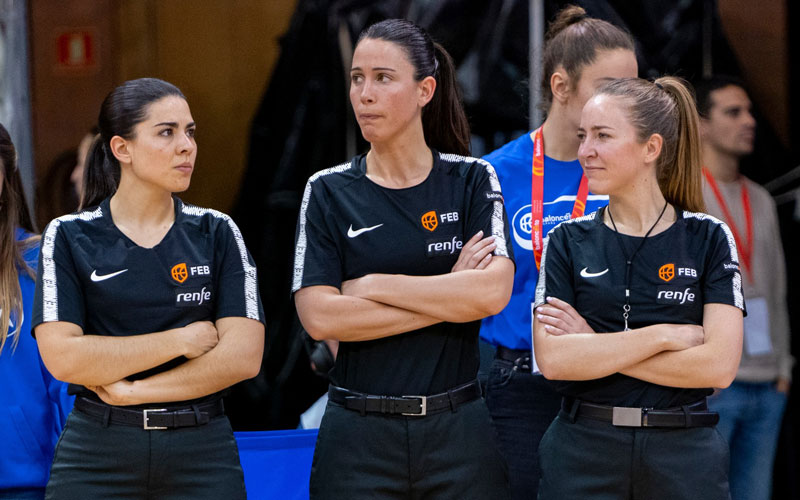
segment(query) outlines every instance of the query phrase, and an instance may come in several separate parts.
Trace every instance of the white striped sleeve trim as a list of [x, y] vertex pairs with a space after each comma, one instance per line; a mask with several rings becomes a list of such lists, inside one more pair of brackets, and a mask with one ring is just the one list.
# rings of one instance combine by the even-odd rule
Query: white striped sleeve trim
[[318, 179], [323, 176], [343, 172], [351, 168], [351, 162], [347, 162], [315, 173], [308, 180], [304, 191], [297, 223], [299, 223], [297, 240], [295, 248], [294, 269], [293, 273], [292, 294], [300, 289], [302, 285], [307, 244], [307, 234], [306, 230], [307, 214], [308, 207], [312, 190], [312, 184]]
[[233, 234], [238, 249], [243, 271], [245, 276], [244, 283], [244, 293], [246, 317], [250, 319], [261, 320], [259, 313], [258, 302], [257, 277], [257, 272], [256, 267], [250, 264], [246, 247], [240, 231], [238, 227], [232, 219], [227, 215], [214, 209], [202, 208], [191, 205], [183, 204], [182, 209], [182, 213], [186, 215], [199, 217], [208, 214], [227, 223]]
[[[683, 211], [685, 218], [693, 218], [702, 221], [707, 220], [721, 227], [726, 237], [730, 253], [731, 261], [739, 265], [738, 253], [734, 237], [729, 227], [722, 221], [708, 214], [702, 213]], [[740, 272], [735, 272], [732, 282], [732, 292], [734, 300], [734, 304], [736, 308], [744, 309], [744, 301], [742, 289], [742, 280]]]
[[[491, 231], [497, 246], [493, 253], [498, 256], [509, 257], [507, 243], [504, 230], [503, 209], [503, 203], [499, 201], [494, 201], [491, 219]], [[455, 162], [478, 163], [484, 167], [489, 177], [490, 185], [493, 191], [500, 193], [502, 192], [500, 183], [493, 166], [488, 162], [482, 159], [451, 154], [446, 154], [440, 153], [441, 160], [449, 162]], [[465, 235], [465, 237], [471, 237], [471, 235]]]
[[42, 256], [42, 278], [43, 322], [59, 321], [58, 310], [58, 289], [56, 267], [54, 256], [55, 241], [59, 227], [62, 223], [76, 220], [89, 221], [102, 217], [102, 211], [99, 206], [93, 211], [85, 211], [74, 214], [65, 215], [54, 220], [49, 224], [45, 233], [42, 238], [41, 250]]

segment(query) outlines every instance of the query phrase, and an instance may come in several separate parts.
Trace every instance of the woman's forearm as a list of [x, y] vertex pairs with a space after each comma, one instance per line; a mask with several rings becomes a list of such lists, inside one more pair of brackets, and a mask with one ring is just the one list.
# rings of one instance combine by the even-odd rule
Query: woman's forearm
[[484, 269], [474, 269], [433, 276], [420, 276], [373, 274], [357, 280], [354, 287], [343, 286], [342, 294], [352, 295], [450, 322], [469, 322], [499, 313], [509, 301], [513, 285], [514, 266], [512, 260], [502, 257], [494, 257], [489, 265]]
[[131, 383], [124, 405], [180, 401], [198, 398], [221, 391], [239, 382], [256, 376], [260, 371], [264, 348], [264, 326], [260, 322], [245, 318], [222, 318], [216, 322], [220, 333], [220, 341], [213, 349], [170, 370]]
[[311, 337], [317, 340], [364, 341], [387, 337], [415, 330], [441, 322], [439, 319], [415, 312], [356, 297], [341, 295], [336, 288], [325, 286], [314, 286], [302, 289], [295, 293], [295, 300], [299, 317], [304, 327]]
[[669, 348], [668, 338], [664, 330], [664, 325], [655, 325], [631, 331], [605, 334], [585, 333], [576, 333], [561, 335], [552, 335], [546, 332], [544, 326], [539, 320], [534, 319], [534, 351], [537, 364], [545, 378], [556, 380], [591, 380], [601, 378], [618, 372]]
[[185, 327], [159, 332], [121, 337], [86, 335], [78, 325], [64, 322], [42, 323], [36, 327], [36, 334], [41, 356], [48, 370], [59, 380], [75, 384], [92, 386], [108, 384], [160, 365], [182, 355], [191, 356], [204, 352], [216, 344], [216, 330], [208, 322], [208, 329], [199, 322]]
[[626, 375], [657, 384], [674, 387], [690, 388], [727, 387], [733, 380], [740, 362], [742, 346], [742, 315], [740, 310], [724, 304], [705, 304], [704, 309], [704, 322], [705, 340], [702, 345], [675, 352], [663, 352], [619, 371]]

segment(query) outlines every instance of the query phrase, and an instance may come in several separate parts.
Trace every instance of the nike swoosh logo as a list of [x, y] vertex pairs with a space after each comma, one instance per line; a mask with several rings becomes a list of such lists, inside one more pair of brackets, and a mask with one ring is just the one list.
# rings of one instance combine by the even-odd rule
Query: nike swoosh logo
[[580, 272], [580, 275], [585, 278], [592, 278], [601, 276], [607, 273], [609, 269], [608, 268], [601, 272], [596, 273], [592, 273], [588, 272], [588, 267], [584, 267]]
[[357, 230], [353, 230], [352, 223], [350, 226], [347, 233], [348, 237], [354, 238], [365, 232], [371, 231], [382, 226], [383, 223], [377, 225], [369, 227], [362, 228]]
[[102, 275], [97, 274], [96, 270], [93, 271], [90, 277], [92, 281], [97, 282], [103, 281], [114, 277], [123, 273], [129, 269], [123, 269], [123, 270], [108, 274]]

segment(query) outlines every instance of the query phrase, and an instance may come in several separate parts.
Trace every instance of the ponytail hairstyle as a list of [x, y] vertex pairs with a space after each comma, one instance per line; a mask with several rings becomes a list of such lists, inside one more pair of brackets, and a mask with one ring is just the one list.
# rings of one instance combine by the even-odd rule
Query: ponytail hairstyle
[[175, 86], [165, 81], [153, 78], [142, 78], [127, 81], [108, 94], [102, 103], [98, 119], [99, 136], [90, 148], [86, 162], [84, 176], [84, 190], [81, 202], [81, 208], [96, 206], [104, 199], [115, 193], [120, 180], [120, 164], [111, 152], [110, 141], [116, 135], [128, 140], [134, 138], [134, 127], [147, 118], [149, 105], [165, 97], [175, 96], [186, 99], [182, 92]]
[[589, 17], [584, 9], [575, 5], [570, 5], [559, 11], [549, 26], [544, 38], [543, 61], [543, 72], [541, 84], [541, 108], [543, 112], [548, 113], [553, 98], [550, 82], [551, 76], [559, 67], [563, 67], [569, 78], [572, 90], [576, 89], [581, 77], [582, 68], [595, 62], [598, 51], [605, 50], [624, 49], [635, 53], [635, 43], [630, 33], [604, 20]]
[[0, 354], [4, 348], [10, 326], [16, 334], [13, 340], [14, 347], [18, 344], [20, 324], [25, 320], [22, 313], [22, 297], [19, 282], [19, 273], [23, 272], [35, 280], [35, 274], [23, 258], [24, 252], [40, 240], [38, 236], [31, 236], [22, 241], [17, 240], [17, 230], [22, 229], [32, 234], [35, 230], [26, 201], [17, 162], [16, 150], [8, 132], [0, 123], [0, 174], [2, 184], [0, 196], [0, 266]]
[[644, 143], [652, 134], [659, 134], [663, 139], [662, 151], [656, 162], [657, 180], [662, 193], [667, 201], [678, 208], [694, 212], [704, 212], [705, 207], [702, 195], [701, 164], [701, 146], [699, 130], [699, 119], [692, 90], [688, 83], [676, 77], [663, 77], [651, 82], [637, 78], [628, 78], [611, 81], [597, 90], [594, 95], [608, 95], [621, 98], [628, 108], [628, 114], [640, 140]]
[[433, 97], [423, 109], [422, 114], [423, 131], [427, 144], [438, 151], [466, 156], [470, 154], [470, 131], [456, 79], [455, 67], [451, 57], [441, 45], [433, 41], [424, 29], [409, 21], [401, 19], [388, 19], [372, 25], [360, 34], [357, 44], [366, 39], [382, 40], [394, 43], [403, 49], [415, 71], [414, 77], [417, 82], [429, 76], [435, 77], [437, 84]]

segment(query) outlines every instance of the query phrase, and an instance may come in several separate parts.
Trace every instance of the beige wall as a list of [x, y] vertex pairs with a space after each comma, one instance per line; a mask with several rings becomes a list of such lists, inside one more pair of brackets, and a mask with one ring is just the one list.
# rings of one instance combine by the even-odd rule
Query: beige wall
[[[60, 152], [75, 146], [83, 134], [95, 121], [103, 97], [116, 85], [127, 79], [150, 76], [162, 78], [178, 85], [186, 95], [198, 127], [198, 161], [191, 188], [182, 198], [193, 203], [229, 211], [235, 201], [247, 156], [250, 124], [278, 56], [278, 40], [287, 28], [297, 0], [102, 0], [31, 0], [32, 74], [34, 125], [37, 179], [44, 178], [50, 163]], [[95, 33], [100, 56], [96, 68], [65, 73], [54, 70], [56, 32], [62, 29], [85, 28]]]

